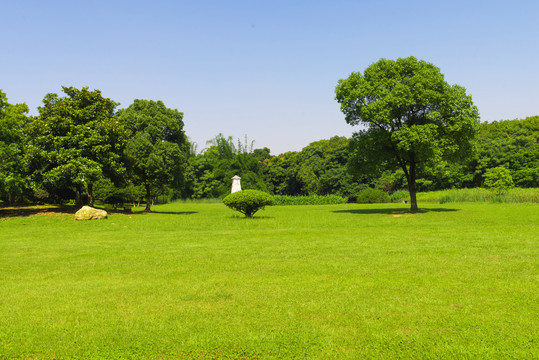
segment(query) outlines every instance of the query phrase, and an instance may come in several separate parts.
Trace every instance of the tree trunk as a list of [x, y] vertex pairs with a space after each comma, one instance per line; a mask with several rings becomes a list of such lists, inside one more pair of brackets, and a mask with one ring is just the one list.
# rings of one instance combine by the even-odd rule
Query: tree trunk
[[93, 184], [92, 182], [88, 182], [88, 206], [93, 207], [94, 205], [93, 188]]
[[410, 170], [409, 174], [408, 185], [410, 197], [411, 207], [411, 211], [413, 212], [418, 210], [417, 202], [416, 197], [416, 173], [415, 164], [413, 160], [410, 165]]
[[76, 206], [81, 206], [81, 189], [80, 184], [76, 186], [75, 203]]
[[151, 194], [150, 185], [148, 184], [145, 185], [146, 191], [146, 207], [144, 211], [149, 212], [151, 211]]

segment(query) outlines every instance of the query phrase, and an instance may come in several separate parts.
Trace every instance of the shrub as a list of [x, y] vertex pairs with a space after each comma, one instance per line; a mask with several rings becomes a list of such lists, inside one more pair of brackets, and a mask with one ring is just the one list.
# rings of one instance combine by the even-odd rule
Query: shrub
[[230, 194], [223, 199], [223, 202], [226, 206], [243, 214], [249, 218], [253, 216], [257, 211], [264, 208], [265, 206], [273, 204], [273, 199], [271, 195], [267, 193], [257, 190], [243, 190]]
[[500, 195], [502, 193], [506, 190], [514, 186], [512, 175], [510, 170], [501, 166], [494, 168], [488, 169], [485, 175], [485, 186], [494, 190]]
[[390, 195], [390, 198], [391, 202], [399, 202], [403, 200], [409, 200], [410, 196], [408, 191], [404, 190], [397, 190]]
[[360, 203], [386, 203], [390, 201], [390, 198], [388, 194], [382, 190], [370, 188], [368, 188], [362, 191], [361, 191], [357, 197], [357, 202]]
[[274, 205], [316, 205], [337, 204], [341, 204], [346, 203], [346, 199], [340, 196], [334, 195], [327, 195], [321, 196], [317, 195], [307, 196], [294, 196], [278, 195], [274, 195]]

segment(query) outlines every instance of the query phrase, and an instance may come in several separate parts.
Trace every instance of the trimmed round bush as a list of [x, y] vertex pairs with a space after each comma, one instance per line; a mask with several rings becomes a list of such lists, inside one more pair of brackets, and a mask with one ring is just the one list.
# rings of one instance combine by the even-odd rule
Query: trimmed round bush
[[223, 199], [223, 202], [226, 206], [243, 214], [249, 218], [253, 216], [258, 210], [262, 209], [266, 206], [273, 204], [273, 198], [270, 194], [257, 190], [243, 190], [230, 194]]
[[385, 203], [390, 202], [390, 198], [388, 194], [382, 190], [378, 189], [370, 188], [368, 188], [362, 191], [361, 191], [357, 197], [357, 203]]

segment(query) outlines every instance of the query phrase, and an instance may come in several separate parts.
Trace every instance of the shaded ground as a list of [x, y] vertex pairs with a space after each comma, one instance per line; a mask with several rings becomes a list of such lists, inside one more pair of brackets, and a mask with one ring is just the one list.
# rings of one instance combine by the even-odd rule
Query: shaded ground
[[[80, 206], [70, 205], [37, 205], [33, 206], [0, 206], [0, 218], [18, 217], [37, 216], [63, 215], [70, 214], [75, 214], [78, 209], [80, 209]], [[122, 209], [124, 208], [113, 209], [111, 208], [95, 207], [100, 208], [106, 211], [110, 214], [121, 214], [138, 215], [145, 214], [148, 212], [142, 211], [137, 211], [127, 212]], [[152, 211], [152, 213], [163, 214], [189, 215], [196, 213], [192, 211], [182, 212]]]
[[38, 205], [36, 206], [4, 206], [0, 207], [0, 218], [11, 217], [36, 216], [40, 216], [60, 214], [73, 214], [80, 208], [72, 205]]
[[459, 211], [459, 209], [437, 208], [420, 209], [413, 212], [409, 209], [389, 208], [369, 208], [367, 209], [361, 209], [339, 210], [333, 211], [331, 212], [338, 213], [366, 214], [380, 214], [397, 215], [414, 214], [432, 212], [452, 212]]

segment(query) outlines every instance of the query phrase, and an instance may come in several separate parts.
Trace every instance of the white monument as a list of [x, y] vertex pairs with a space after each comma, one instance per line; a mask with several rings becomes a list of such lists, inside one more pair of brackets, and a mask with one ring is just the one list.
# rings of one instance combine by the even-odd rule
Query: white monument
[[241, 191], [241, 187], [240, 180], [241, 178], [238, 176], [236, 175], [230, 179], [232, 179], [231, 193], [235, 193], [236, 192]]

